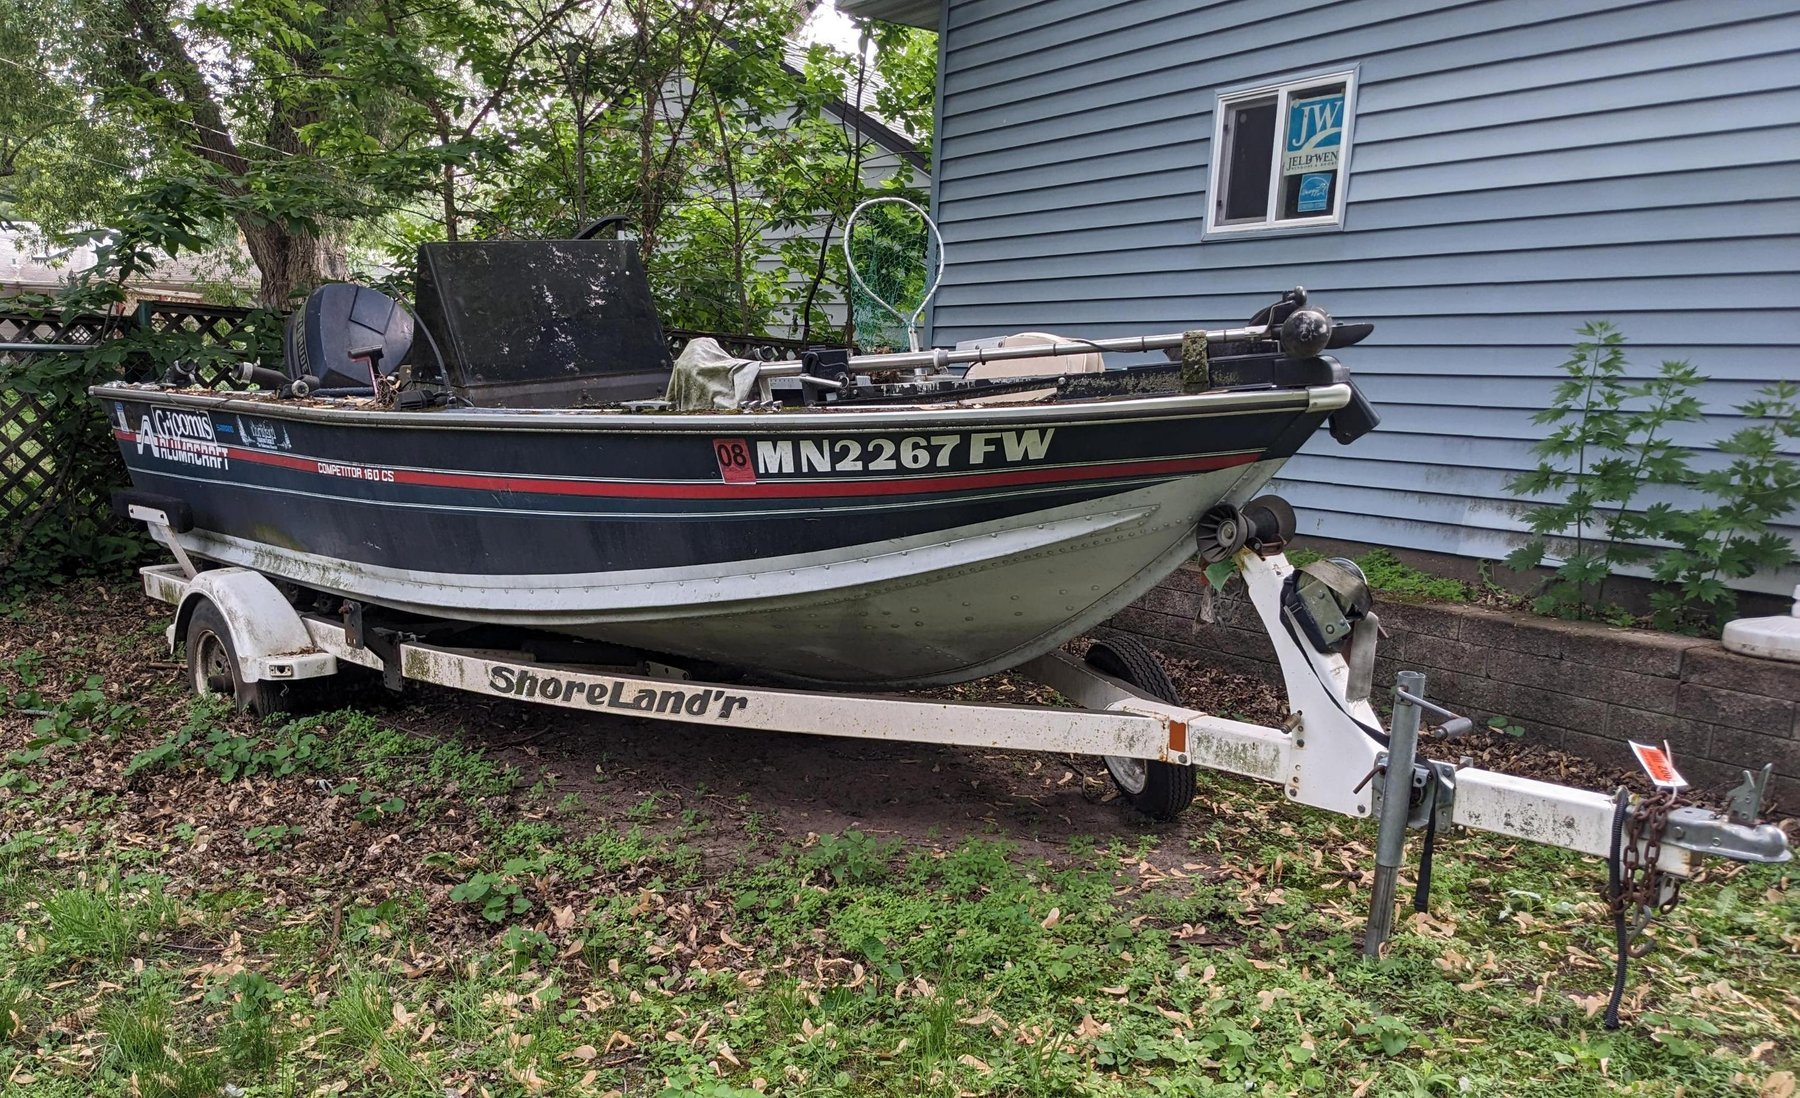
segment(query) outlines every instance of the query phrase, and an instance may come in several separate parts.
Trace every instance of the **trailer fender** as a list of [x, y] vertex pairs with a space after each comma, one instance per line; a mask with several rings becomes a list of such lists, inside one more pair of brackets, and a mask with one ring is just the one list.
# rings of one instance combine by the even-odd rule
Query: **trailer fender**
[[179, 604], [170, 637], [172, 651], [180, 651], [185, 644], [187, 629], [195, 610], [204, 599], [217, 607], [229, 628], [243, 681], [315, 679], [337, 673], [336, 657], [317, 648], [299, 614], [266, 576], [248, 569], [227, 567], [201, 571], [190, 580]]

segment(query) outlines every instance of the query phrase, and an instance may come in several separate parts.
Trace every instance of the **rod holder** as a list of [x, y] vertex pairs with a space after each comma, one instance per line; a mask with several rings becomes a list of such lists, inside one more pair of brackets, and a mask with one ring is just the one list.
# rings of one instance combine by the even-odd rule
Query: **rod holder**
[[1414, 763], [1422, 714], [1418, 700], [1424, 696], [1425, 676], [1417, 671], [1400, 671], [1396, 677], [1393, 710], [1386, 761], [1379, 785], [1381, 795], [1375, 876], [1363, 949], [1365, 957], [1377, 958], [1393, 930], [1398, 872], [1404, 857], [1405, 837], [1413, 786]]

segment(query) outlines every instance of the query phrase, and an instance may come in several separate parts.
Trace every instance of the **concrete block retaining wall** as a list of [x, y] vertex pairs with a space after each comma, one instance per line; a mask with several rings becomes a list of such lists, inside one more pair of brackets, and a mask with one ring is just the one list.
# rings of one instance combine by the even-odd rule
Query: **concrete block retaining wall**
[[[1377, 592], [1377, 612], [1386, 631], [1376, 662], [1377, 698], [1401, 668], [1425, 671], [1431, 699], [1483, 722], [1498, 714], [1524, 727], [1526, 742], [1550, 745], [1611, 764], [1634, 767], [1626, 741], [1669, 742], [1684, 777], [1711, 792], [1736, 783], [1743, 768], [1775, 763], [1774, 799], [1788, 811], [1800, 810], [1800, 665], [1757, 659], [1728, 652], [1716, 641], [1449, 604], [1385, 602]], [[1185, 566], [1109, 623], [1166, 653], [1280, 684], [1273, 650], [1239, 582], [1215, 598], [1215, 624], [1199, 624], [1202, 574]]]

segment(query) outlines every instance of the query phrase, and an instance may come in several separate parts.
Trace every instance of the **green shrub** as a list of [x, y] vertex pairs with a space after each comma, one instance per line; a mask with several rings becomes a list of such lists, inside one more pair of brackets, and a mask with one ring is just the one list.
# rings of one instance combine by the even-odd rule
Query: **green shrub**
[[1533, 605], [1537, 611], [1588, 620], [1604, 613], [1604, 582], [1624, 564], [1642, 562], [1651, 551], [1637, 542], [1661, 533], [1662, 509], [1634, 510], [1632, 505], [1648, 485], [1680, 483], [1688, 474], [1685, 452], [1669, 438], [1669, 425], [1701, 419], [1701, 404], [1691, 391], [1704, 380], [1688, 362], [1664, 361], [1656, 377], [1640, 383], [1627, 381], [1623, 334], [1608, 323], [1597, 320], [1578, 330], [1583, 337], [1562, 366], [1567, 378], [1555, 388], [1552, 406], [1532, 417], [1536, 423], [1560, 425], [1533, 448], [1540, 460], [1535, 468], [1510, 480], [1508, 490], [1524, 494], [1562, 493], [1561, 501], [1531, 507], [1526, 520], [1536, 536], [1507, 557], [1508, 566], [1524, 572], [1543, 564], [1554, 537], [1569, 547]]
[[193, 698], [186, 721], [160, 743], [136, 753], [124, 769], [127, 776], [148, 769], [172, 766], [186, 760], [196, 761], [227, 783], [241, 776], [266, 775], [280, 778], [302, 770], [324, 769], [334, 761], [324, 740], [316, 733], [325, 718], [313, 717], [286, 722], [275, 728], [251, 733], [242, 733], [232, 726], [230, 704], [218, 695]]
[[523, 886], [530, 876], [543, 871], [546, 866], [542, 859], [512, 858], [506, 860], [497, 872], [479, 871], [451, 890], [450, 897], [454, 901], [479, 906], [484, 920], [495, 923], [503, 922], [510, 916], [522, 914], [531, 908], [531, 900], [523, 893]]
[[1736, 595], [1724, 582], [1779, 568], [1797, 559], [1793, 544], [1769, 525], [1800, 507], [1800, 462], [1779, 452], [1782, 444], [1800, 438], [1800, 385], [1782, 380], [1760, 389], [1758, 398], [1739, 405], [1737, 411], [1754, 422], [1740, 428], [1715, 448], [1730, 459], [1726, 467], [1703, 472], [1688, 481], [1706, 495], [1708, 504], [1690, 511], [1659, 510], [1657, 532], [1675, 545], [1661, 554], [1652, 569], [1652, 576], [1670, 587], [1651, 596], [1656, 626], [1671, 629], [1717, 628], [1735, 613]]
[[[1562, 558], [1533, 604], [1538, 611], [1568, 617], [1626, 622], [1631, 618], [1605, 600], [1605, 582], [1626, 565], [1644, 565], [1665, 587], [1651, 596], [1657, 627], [1715, 632], [1735, 610], [1736, 596], [1726, 582], [1782, 567], [1798, 558], [1791, 542], [1768, 527], [1800, 506], [1800, 463], [1780, 448], [1800, 436], [1800, 384], [1776, 381], [1736, 410], [1751, 421], [1713, 447], [1728, 459], [1724, 467], [1695, 472], [1700, 455], [1672, 439], [1671, 425], [1701, 420], [1702, 407], [1694, 392], [1707, 379], [1686, 362], [1665, 361], [1652, 379], [1627, 381], [1623, 334], [1604, 321], [1582, 327], [1550, 406], [1533, 420], [1559, 426], [1534, 448], [1539, 464], [1508, 482], [1509, 491], [1562, 498], [1530, 507], [1526, 516], [1535, 536], [1506, 559], [1521, 572], [1542, 565], [1555, 544]], [[1706, 497], [1702, 506], [1681, 510], [1666, 501], [1637, 505], [1652, 486], [1693, 489]]]
[[799, 866], [808, 873], [821, 873], [836, 885], [871, 883], [885, 878], [890, 871], [889, 861], [899, 850], [899, 841], [877, 839], [857, 830], [848, 830], [841, 835], [821, 834], [815, 845], [802, 853], [798, 860]]

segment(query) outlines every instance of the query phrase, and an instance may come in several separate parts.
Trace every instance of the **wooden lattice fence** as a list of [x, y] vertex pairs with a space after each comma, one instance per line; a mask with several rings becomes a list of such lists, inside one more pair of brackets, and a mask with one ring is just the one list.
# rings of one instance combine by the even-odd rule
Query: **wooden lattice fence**
[[[9, 387], [0, 389], [0, 523], [10, 530], [23, 522], [43, 504], [58, 484], [58, 457], [53, 451], [51, 424], [59, 411], [51, 400], [37, 394]], [[0, 343], [37, 343], [61, 345], [93, 345], [113, 336], [127, 317], [78, 317], [65, 321], [57, 314], [39, 315], [0, 313]], [[0, 352], [0, 377], [6, 368], [20, 364], [30, 352]]]
[[229, 364], [247, 356], [264, 357], [278, 344], [279, 315], [250, 309], [150, 301], [123, 315], [63, 315], [54, 311], [0, 302], [0, 344], [43, 344], [47, 350], [0, 350], [0, 567], [10, 574], [23, 548], [35, 540], [53, 544], [50, 556], [83, 556], [104, 543], [125, 556], [108, 511], [111, 490], [123, 481], [123, 470], [99, 415], [86, 403], [85, 385], [114, 379], [147, 381], [177, 356], [193, 365], [202, 384], [229, 388]]

